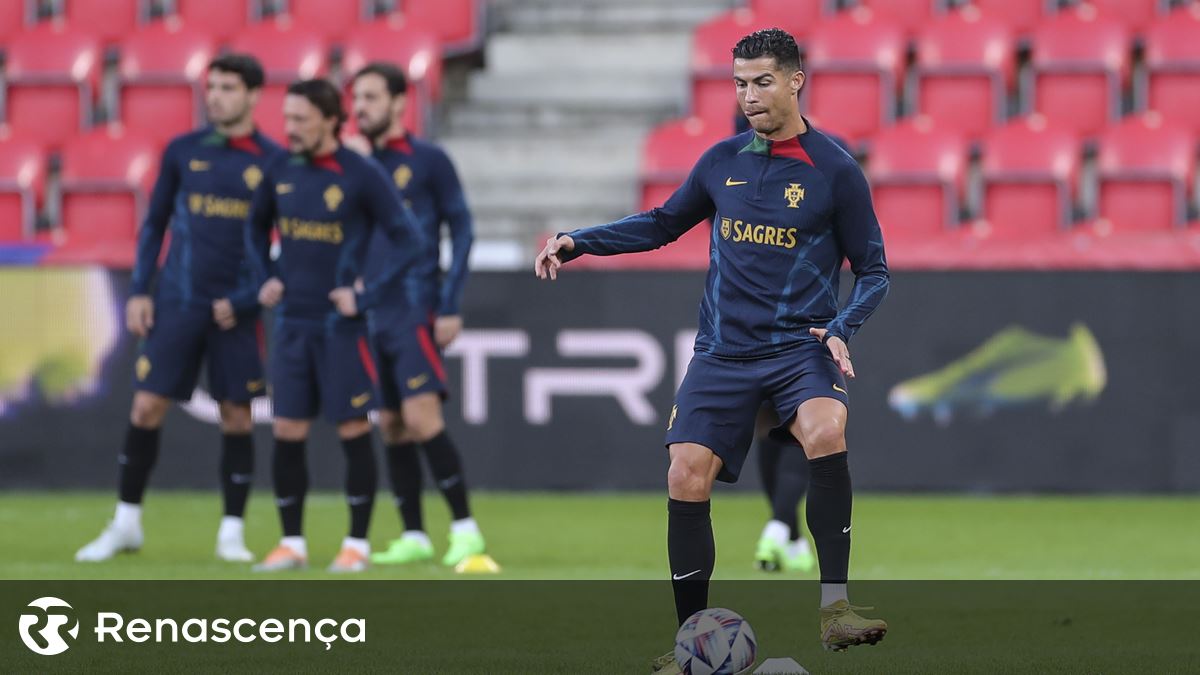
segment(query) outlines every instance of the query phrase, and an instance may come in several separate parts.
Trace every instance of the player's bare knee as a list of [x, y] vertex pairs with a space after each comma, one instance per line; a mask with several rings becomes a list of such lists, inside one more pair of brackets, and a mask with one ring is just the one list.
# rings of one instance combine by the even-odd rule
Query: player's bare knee
[[405, 428], [402, 417], [399, 411], [395, 410], [381, 410], [379, 414], [378, 427], [384, 442], [389, 445], [401, 444], [413, 441]]
[[131, 408], [130, 421], [133, 426], [144, 429], [154, 429], [160, 427], [170, 406], [170, 401], [160, 396], [146, 392], [136, 392]]
[[810, 458], [816, 458], [835, 454], [846, 450], [846, 444], [843, 425], [832, 421], [806, 425], [802, 430], [802, 441], [806, 455]]
[[404, 402], [402, 409], [403, 425], [414, 442], [425, 442], [435, 437], [443, 431], [445, 427], [440, 400], [435, 393], [416, 397]]
[[667, 475], [668, 491], [672, 498], [685, 501], [703, 501], [709, 498], [715, 473], [713, 463], [716, 459], [712, 452], [698, 446], [690, 447], [672, 447], [671, 460]]
[[248, 434], [252, 432], [253, 426], [251, 408], [249, 404], [235, 403], [226, 401], [220, 404], [220, 427], [222, 432], [226, 434]]
[[337, 429], [338, 435], [340, 439], [345, 440], [358, 437], [370, 432], [371, 426], [370, 422], [368, 418], [363, 417], [343, 421], [338, 424]]
[[287, 441], [301, 441], [307, 438], [310, 423], [306, 420], [297, 420], [282, 418], [276, 418], [273, 424], [273, 432], [276, 439]]

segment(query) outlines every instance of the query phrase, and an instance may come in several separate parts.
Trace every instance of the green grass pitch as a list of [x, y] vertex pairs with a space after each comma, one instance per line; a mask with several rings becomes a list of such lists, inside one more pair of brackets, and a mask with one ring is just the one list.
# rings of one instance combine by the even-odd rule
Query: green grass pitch
[[[856, 497], [851, 578], [888, 580], [1097, 579], [1200, 579], [1200, 537], [1193, 536], [1200, 497], [996, 497], [865, 495]], [[246, 566], [219, 562], [212, 556], [221, 505], [217, 494], [150, 491], [144, 514], [145, 546], [141, 552], [98, 564], [76, 564], [72, 554], [97, 534], [111, 515], [115, 496], [106, 492], [8, 493], [0, 497], [0, 579], [259, 579]], [[666, 496], [642, 493], [616, 494], [483, 493], [473, 494], [473, 508], [504, 578], [548, 580], [663, 579], [666, 572]], [[765, 576], [751, 568], [754, 545], [769, 514], [763, 497], [754, 494], [717, 492], [712, 503], [718, 555], [716, 579], [753, 579]], [[328, 578], [323, 569], [335, 555], [349, 519], [340, 495], [324, 493], [309, 496], [305, 519], [312, 569], [293, 577]], [[266, 554], [280, 534], [269, 494], [260, 489], [252, 498], [247, 520], [247, 544], [257, 555]], [[381, 491], [372, 526], [372, 544], [377, 550], [400, 533], [399, 519], [389, 499]], [[375, 567], [362, 576], [381, 579], [448, 579], [456, 575], [434, 563], [412, 567]], [[444, 552], [448, 515], [444, 504], [436, 494], [426, 495], [427, 525], [439, 553]]]

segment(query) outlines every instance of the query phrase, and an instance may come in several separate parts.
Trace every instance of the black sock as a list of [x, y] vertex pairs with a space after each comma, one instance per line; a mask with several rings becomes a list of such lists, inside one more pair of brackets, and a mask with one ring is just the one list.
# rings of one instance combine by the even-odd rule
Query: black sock
[[240, 434], [224, 433], [222, 437], [222, 454], [220, 464], [220, 476], [224, 502], [224, 516], [243, 517], [253, 478], [254, 459], [253, 437], [249, 434]]
[[127, 430], [123, 451], [119, 456], [119, 500], [131, 504], [141, 504], [150, 473], [156, 462], [159, 449], [160, 430], [140, 428], [130, 424]]
[[376, 461], [373, 450], [371, 436], [369, 432], [356, 437], [341, 440], [346, 457], [345, 492], [350, 512], [350, 537], [364, 540], [367, 536], [378, 482]]
[[416, 443], [390, 444], [386, 447], [389, 475], [396, 504], [398, 508], [406, 531], [424, 531], [421, 497], [423, 476], [418, 453], [419, 447]]
[[284, 536], [302, 536], [302, 521], [304, 502], [308, 487], [308, 476], [305, 452], [305, 440], [289, 441], [275, 438], [272, 468], [275, 494]]
[[757, 439], [755, 450], [758, 454], [760, 475], [761, 480], [768, 502], [774, 507], [776, 487], [778, 480], [778, 466], [782, 451], [782, 445], [776, 441], [764, 437]]
[[458, 452], [446, 432], [443, 431], [436, 436], [423, 444], [427, 460], [434, 478], [439, 488], [450, 507], [454, 521], [471, 517], [469, 506], [466, 482]]
[[795, 541], [801, 538], [799, 507], [808, 488], [809, 480], [809, 472], [808, 461], [801, 447], [795, 446], [781, 446], [781, 456], [778, 463], [774, 494], [772, 502], [773, 518], [788, 525], [790, 532], [790, 540]]
[[842, 584], [847, 582], [851, 539], [850, 534], [852, 503], [852, 492], [846, 452], [841, 452], [808, 461], [811, 475], [807, 509], [807, 521], [817, 552], [822, 583], [835, 583]]
[[694, 612], [707, 608], [709, 582], [715, 562], [715, 547], [710, 514], [710, 501], [690, 502], [668, 499], [668, 554], [678, 621], [681, 626]]

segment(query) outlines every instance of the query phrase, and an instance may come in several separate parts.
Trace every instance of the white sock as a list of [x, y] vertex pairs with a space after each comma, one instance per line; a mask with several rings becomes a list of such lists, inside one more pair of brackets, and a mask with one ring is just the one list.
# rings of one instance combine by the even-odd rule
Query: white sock
[[810, 546], [808, 540], [802, 536], [801, 538], [789, 544], [788, 549], [789, 557], [795, 557], [795, 556], [810, 552]]
[[476, 522], [473, 518], [464, 518], [466, 519], [456, 520], [451, 523], [451, 533], [455, 534], [468, 533], [479, 534], [479, 528]]
[[141, 517], [142, 509], [140, 505], [127, 503], [119, 501], [116, 507], [113, 524], [116, 527], [124, 529], [129, 528], [136, 529], [140, 529], [141, 525]]
[[790, 530], [786, 524], [777, 520], [770, 520], [766, 525], [762, 533], [762, 538], [767, 538], [781, 545], [787, 544], [789, 538]]
[[821, 583], [821, 607], [827, 607], [840, 599], [848, 602], [847, 584]]
[[306, 539], [302, 536], [286, 536], [281, 539], [281, 545], [285, 546], [301, 556], [307, 558], [307, 552]]
[[424, 545], [429, 546], [433, 545], [427, 533], [421, 530], [407, 530], [403, 532], [401, 539], [404, 540], [412, 540]]
[[233, 516], [224, 516], [221, 520], [218, 532], [218, 540], [225, 540], [232, 539], [241, 540], [244, 538], [244, 521], [242, 518]]
[[350, 537], [346, 537], [343, 541], [342, 546], [343, 549], [352, 549], [364, 556], [370, 556], [370, 546], [367, 539], [363, 539]]

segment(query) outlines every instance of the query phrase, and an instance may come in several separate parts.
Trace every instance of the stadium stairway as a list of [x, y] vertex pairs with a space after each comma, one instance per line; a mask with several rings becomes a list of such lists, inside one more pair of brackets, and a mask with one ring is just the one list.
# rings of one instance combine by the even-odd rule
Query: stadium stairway
[[681, 114], [688, 106], [690, 35], [696, 24], [730, 8], [730, 0], [496, 0], [489, 6], [494, 29], [484, 53], [485, 68], [469, 75], [462, 101], [454, 101], [442, 123], [440, 138], [455, 161], [475, 215], [479, 242], [520, 241], [531, 247], [541, 233], [606, 222], [636, 210], [639, 198], [638, 168], [643, 140], [653, 125]]

